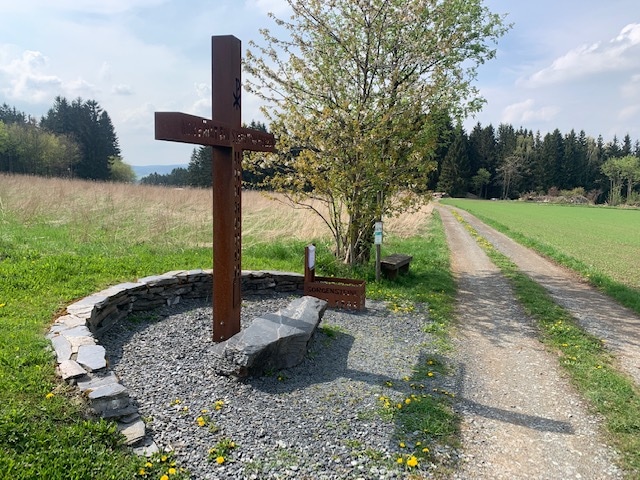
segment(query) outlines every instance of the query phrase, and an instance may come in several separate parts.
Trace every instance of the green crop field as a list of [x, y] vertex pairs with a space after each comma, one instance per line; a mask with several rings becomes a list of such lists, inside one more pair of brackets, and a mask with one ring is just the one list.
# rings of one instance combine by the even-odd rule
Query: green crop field
[[640, 209], [622, 209], [501, 201], [483, 201], [460, 199], [447, 199], [446, 203], [462, 208], [497, 227], [505, 233], [524, 243], [529, 245], [587, 276], [602, 275], [631, 289], [640, 291]]

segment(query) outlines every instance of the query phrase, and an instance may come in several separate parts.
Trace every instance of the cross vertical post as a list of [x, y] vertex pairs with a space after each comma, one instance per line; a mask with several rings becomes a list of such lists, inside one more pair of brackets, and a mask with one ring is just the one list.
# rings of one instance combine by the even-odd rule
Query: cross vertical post
[[240, 331], [241, 295], [241, 226], [242, 150], [272, 152], [276, 148], [273, 135], [241, 127], [241, 41], [233, 36], [212, 36], [212, 120], [177, 112], [155, 112], [155, 139], [212, 146], [213, 221], [213, 340], [217, 342], [225, 341]]
[[[241, 297], [241, 204], [242, 147], [230, 146], [213, 146], [212, 160], [213, 194], [213, 247], [214, 263], [213, 286], [213, 340], [219, 342], [227, 339], [240, 331]], [[241, 44], [239, 39], [231, 36], [213, 36], [212, 41], [212, 117], [234, 129], [241, 128]]]

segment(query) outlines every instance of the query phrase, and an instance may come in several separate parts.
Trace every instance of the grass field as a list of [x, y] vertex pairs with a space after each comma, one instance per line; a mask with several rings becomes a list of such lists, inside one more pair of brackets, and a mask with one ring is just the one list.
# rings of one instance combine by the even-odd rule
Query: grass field
[[[146, 462], [126, 453], [108, 422], [86, 421], [83, 401], [55, 378], [53, 357], [43, 336], [57, 312], [74, 300], [114, 284], [175, 269], [212, 267], [211, 191], [206, 190], [151, 187], [0, 175], [0, 400], [0, 477], [16, 479], [108, 478], [131, 479]], [[479, 202], [450, 200], [530, 245], [582, 272], [606, 287], [616, 287], [638, 299], [640, 244], [640, 211], [522, 204], [515, 202]], [[446, 348], [446, 331], [452, 316], [455, 291], [444, 234], [438, 218], [423, 211], [385, 223], [385, 244], [382, 253], [405, 252], [414, 255], [410, 273], [395, 282], [375, 282], [372, 266], [353, 273], [368, 281], [367, 297], [386, 300], [391, 309], [409, 311], [413, 302], [427, 302], [434, 323], [429, 328]], [[314, 240], [319, 246], [318, 264], [324, 275], [339, 272], [342, 268], [331, 260], [329, 233], [321, 221], [304, 210], [293, 210], [254, 191], [243, 195], [243, 269], [275, 269], [302, 272], [303, 245]], [[448, 416], [447, 404], [439, 403], [418, 416], [440, 422]], [[412, 417], [396, 419], [398, 424], [412, 424]]]
[[640, 313], [640, 209], [619, 209], [596, 207], [497, 201], [481, 201], [461, 199], [446, 199], [446, 203], [465, 209], [520, 242], [575, 270], [607, 293]]
[[[211, 193], [206, 190], [164, 188], [0, 175], [0, 374], [0, 478], [22, 479], [45, 478], [53, 479], [132, 478], [146, 462], [123, 450], [112, 424], [86, 420], [84, 404], [74, 391], [55, 379], [54, 359], [44, 335], [57, 313], [72, 301], [114, 284], [176, 269], [211, 268]], [[442, 226], [423, 211], [386, 224], [385, 251], [409, 252], [415, 256], [410, 273], [397, 282], [373, 282], [374, 274], [372, 266], [356, 273], [368, 281], [367, 296], [386, 300], [392, 309], [410, 308], [411, 301], [429, 302], [435, 336], [446, 331], [445, 325], [451, 318], [455, 290]], [[339, 267], [332, 264], [328, 236], [322, 222], [305, 211], [292, 209], [252, 191], [243, 195], [243, 269], [275, 269], [302, 272], [303, 245], [314, 240], [319, 246], [318, 264], [326, 275]], [[442, 411], [443, 403], [433, 409]]]

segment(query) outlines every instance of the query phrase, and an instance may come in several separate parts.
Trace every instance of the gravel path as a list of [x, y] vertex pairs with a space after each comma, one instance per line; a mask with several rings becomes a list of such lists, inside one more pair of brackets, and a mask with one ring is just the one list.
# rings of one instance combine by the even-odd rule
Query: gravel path
[[481, 235], [493, 244], [495, 248], [514, 262], [520, 270], [547, 289], [556, 303], [567, 309], [580, 323], [588, 331], [598, 338], [605, 340], [607, 347], [615, 356], [620, 367], [634, 379], [640, 387], [640, 316], [617, 303], [590, 285], [578, 278], [576, 274], [557, 265], [515, 242], [503, 234], [489, 227], [465, 211], [457, 210], [460, 215]]
[[457, 311], [458, 326], [455, 338], [456, 349], [458, 406], [463, 417], [462, 428], [463, 459], [454, 479], [590, 479], [623, 478], [614, 463], [615, 455], [606, 445], [600, 433], [598, 419], [590, 414], [587, 406], [575, 391], [561, 370], [556, 357], [548, 352], [538, 340], [534, 325], [516, 301], [511, 287], [471, 236], [446, 208], [439, 207], [452, 253], [452, 266], [458, 282], [459, 295]]
[[[394, 461], [402, 454], [395, 424], [379, 416], [381, 394], [400, 402], [414, 391], [406, 380], [415, 364], [429, 354], [430, 339], [423, 331], [427, 313], [393, 314], [381, 302], [368, 302], [366, 311], [361, 313], [327, 310], [321, 324], [327, 331], [319, 330], [313, 338], [308, 356], [299, 366], [268, 376], [240, 381], [214, 374], [211, 334], [211, 307], [200, 304], [184, 304], [154, 312], [159, 317], [121, 323], [100, 339], [107, 350], [110, 364], [137, 401], [140, 413], [146, 421], [158, 446], [175, 450], [180, 465], [189, 469], [194, 479], [375, 479], [404, 478], [405, 470]], [[244, 299], [243, 304], [243, 324], [260, 313], [270, 312], [287, 305], [291, 297]], [[208, 460], [208, 451], [224, 438], [239, 445], [222, 466]], [[425, 472], [432, 467], [425, 462], [416, 469]], [[199, 426], [196, 419], [205, 415], [207, 425]]]

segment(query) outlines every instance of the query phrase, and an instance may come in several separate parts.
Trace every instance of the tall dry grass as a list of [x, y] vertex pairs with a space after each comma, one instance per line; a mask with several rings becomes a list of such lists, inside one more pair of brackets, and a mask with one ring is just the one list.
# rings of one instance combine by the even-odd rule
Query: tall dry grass
[[[16, 175], [0, 174], [0, 220], [11, 217], [25, 224], [45, 224], [53, 226], [66, 226], [78, 241], [100, 238], [127, 243], [154, 242], [185, 246], [210, 246], [212, 241], [212, 193], [210, 189], [174, 188]], [[253, 191], [244, 191], [243, 196], [243, 239], [248, 243], [265, 242], [289, 238], [307, 240], [329, 237], [330, 231], [319, 216], [305, 209], [296, 209], [276, 199], [282, 198], [272, 194], [267, 195]], [[431, 206], [427, 205], [418, 211], [385, 221], [385, 233], [404, 237], [420, 234], [430, 218]]]

